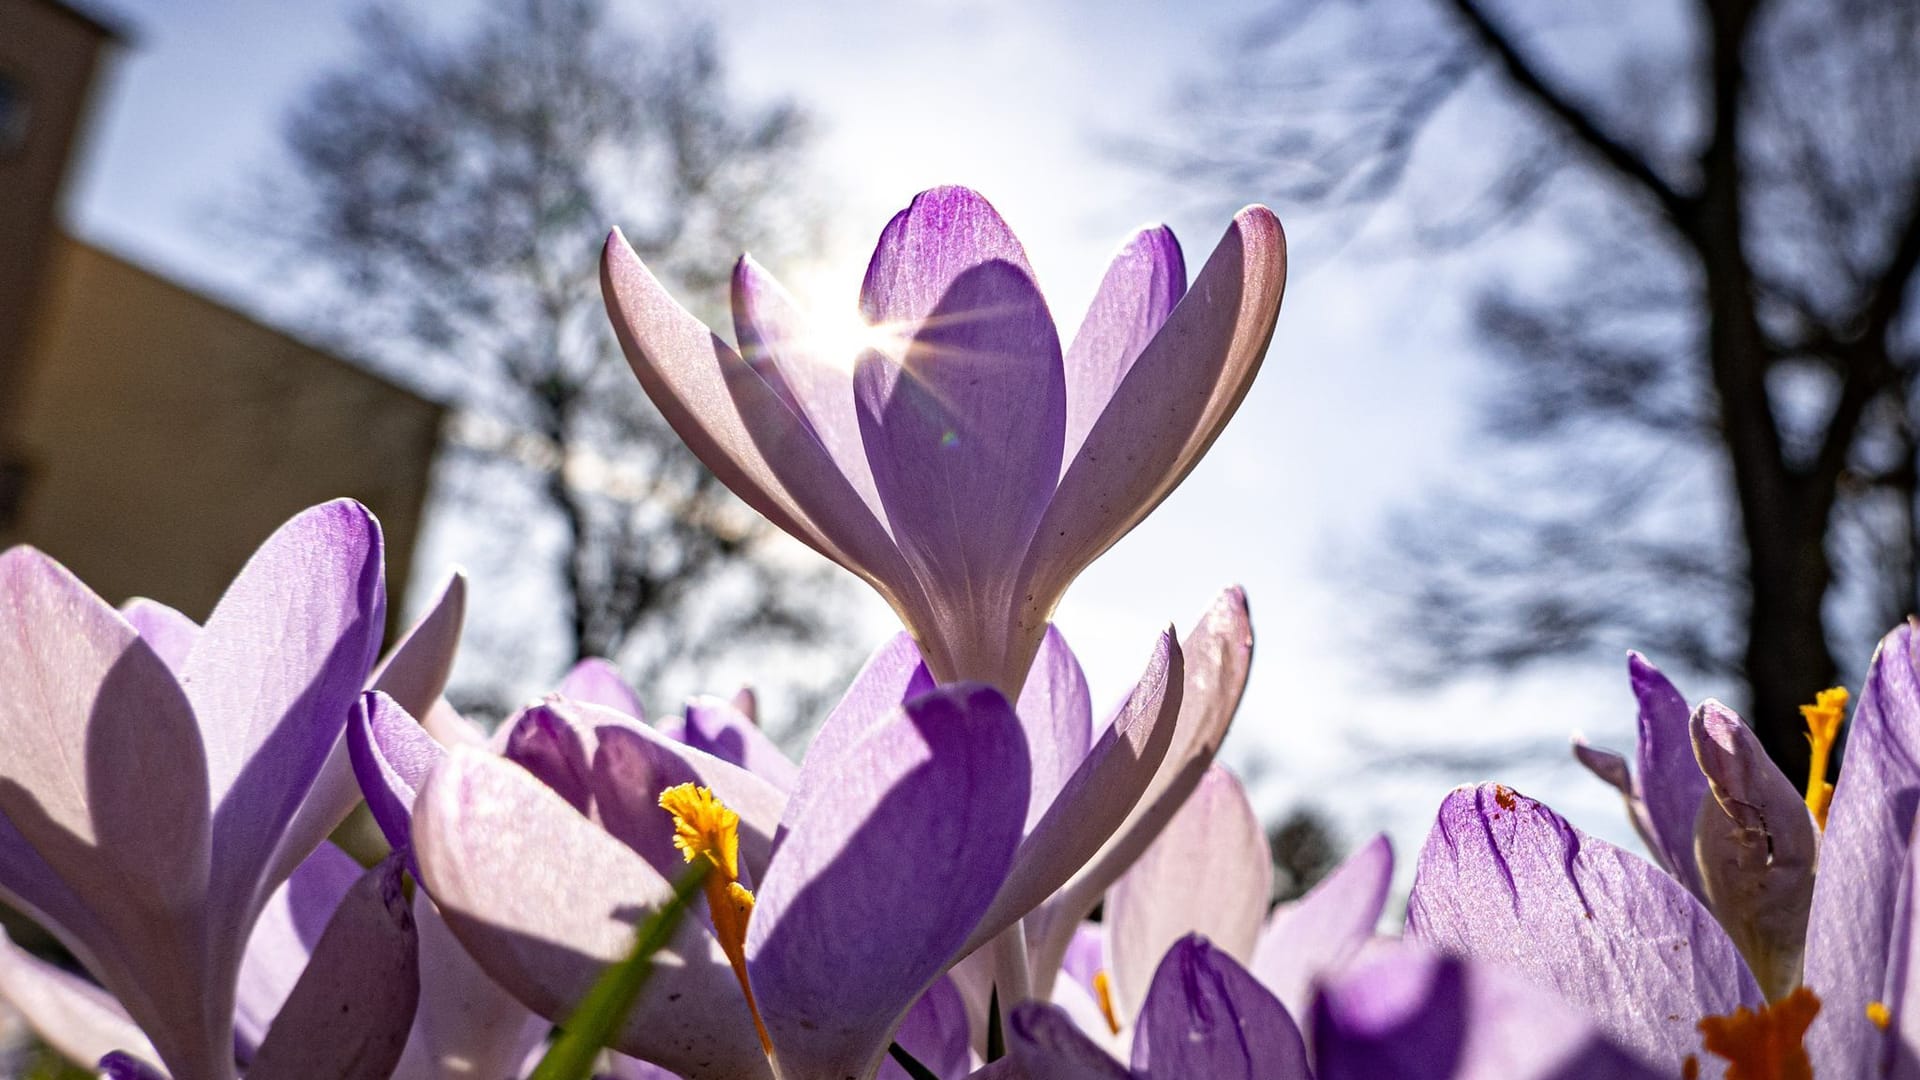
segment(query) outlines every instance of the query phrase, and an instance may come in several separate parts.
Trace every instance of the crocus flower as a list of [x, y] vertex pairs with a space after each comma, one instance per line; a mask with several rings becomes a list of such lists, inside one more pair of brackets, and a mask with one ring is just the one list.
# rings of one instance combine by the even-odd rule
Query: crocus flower
[[[0, 756], [0, 891], [58, 937], [100, 982], [147, 1042], [133, 1047], [182, 1078], [234, 1075], [236, 980], [249, 933], [277, 887], [352, 806], [321, 780], [376, 656], [384, 611], [380, 534], [374, 519], [359, 504], [339, 500], [297, 515], [264, 544], [234, 581], [203, 628], [151, 602], [119, 614], [54, 561], [27, 547], [0, 554], [0, 720], [9, 752]], [[358, 977], [349, 957], [304, 992], [295, 992], [259, 1050], [255, 1076], [293, 1075], [284, 1045], [334, 1030], [340, 979]], [[392, 908], [387, 877], [368, 877], [368, 900], [341, 933], [343, 942], [412, 932]]]
[[1920, 772], [1920, 694], [1914, 675], [1914, 627], [1911, 622], [1887, 635], [1876, 652], [1849, 734], [1846, 759], [1835, 784], [1826, 783], [1827, 761], [1838, 740], [1848, 694], [1839, 689], [1823, 692], [1805, 708], [1814, 762], [1803, 793], [1768, 761], [1738, 717], [1711, 701], [1690, 718], [1695, 776], [1688, 778], [1679, 761], [1665, 767], [1669, 785], [1707, 785], [1696, 824], [1698, 856], [1687, 865], [1697, 892], [1745, 955], [1768, 996], [1776, 999], [1803, 982], [1823, 1003], [1805, 1038], [1814, 1063], [1865, 1076], [1871, 1060], [1897, 1043], [1879, 1032], [1893, 1028], [1897, 981], [1905, 980], [1893, 958], [1902, 918], [1897, 912]]
[[[1101, 850], [1150, 789], [1172, 741], [1183, 682], [1181, 650], [1164, 634], [1135, 690], [1095, 737], [1077, 664], [1055, 634], [1017, 715], [992, 689], [937, 690], [911, 639], [903, 633], [875, 654], [818, 734], [788, 795], [774, 781], [640, 724], [631, 714], [555, 696], [514, 719], [503, 755], [419, 753], [420, 735], [401, 716], [373, 714], [355, 737], [376, 818], [413, 810], [404, 834], [419, 858], [422, 880], [483, 967], [538, 1012], [563, 1018], [601, 965], [622, 952], [619, 929], [662, 900], [687, 856], [713, 857], [719, 889], [708, 897], [706, 925], [674, 945], [688, 972], [730, 972], [718, 1007], [715, 987], [647, 990], [616, 1048], [694, 1076], [747, 1076], [777, 1065], [790, 1076], [874, 1074], [894, 1027], [916, 1000], [936, 1014], [947, 1007], [925, 993], [947, 966], [1009, 928]], [[511, 853], [526, 843], [561, 857], [543, 838], [576, 834], [592, 873], [555, 873], [533, 902], [509, 894], [526, 876]], [[457, 784], [514, 791], [532, 816], [513, 828], [480, 826], [474, 816], [498, 803], [452, 793], [429, 802], [426, 787]], [[895, 896], [900, 873], [952, 880], [896, 895], [912, 909], [883, 916], [863, 892]], [[871, 976], [855, 989], [825, 975], [862, 956]], [[686, 734], [710, 726], [700, 712], [708, 707], [737, 727], [745, 718], [712, 702], [689, 709]], [[1011, 821], [1012, 849], [995, 848], [1003, 819]], [[742, 920], [727, 912], [742, 890], [751, 900]], [[965, 857], [937, 854], [956, 844]]]
[[780, 527], [869, 582], [890, 603], [917, 641], [937, 682], [978, 679], [1016, 698], [1056, 603], [1075, 576], [1162, 501], [1195, 465], [1242, 400], [1268, 346], [1285, 279], [1284, 240], [1276, 218], [1262, 206], [1241, 211], [1189, 290], [1179, 245], [1164, 227], [1141, 231], [1116, 256], [1077, 335], [1065, 351], [1022, 248], [991, 205], [969, 189], [947, 186], [920, 194], [885, 227], [861, 288], [858, 345], [801, 312], [773, 278], [750, 259], [739, 261], [732, 281], [736, 352], [673, 300], [617, 232], [609, 238], [602, 262], [602, 285], [614, 327], [643, 388], [693, 452], [740, 497]]
[[561, 792], [510, 759], [461, 748], [435, 766], [415, 800], [411, 839], [423, 878], [457, 937], [494, 978], [543, 1015], [565, 1017], [602, 967], [626, 951], [635, 919], [667, 902], [685, 856], [710, 861], [708, 901], [700, 919], [685, 921], [666, 948], [613, 1047], [693, 1078], [871, 1076], [878, 1069], [894, 1026], [960, 950], [999, 890], [1018, 846], [1029, 780], [1024, 741], [1010, 706], [991, 688], [961, 683], [860, 721], [841, 753], [810, 755], [790, 801], [755, 776], [588, 705], [576, 707], [597, 736], [588, 783], [599, 825]]
[[[1732, 712], [1710, 701], [1689, 717], [1694, 756], [1708, 788], [1696, 812], [1696, 867], [1705, 904], [1670, 874], [1574, 828], [1543, 805], [1496, 784], [1458, 790], [1448, 797], [1424, 851], [1409, 903], [1408, 936], [1443, 950], [1501, 964], [1590, 1014], [1604, 1031], [1651, 1064], [1674, 1071], [1725, 1058], [1732, 1076], [1809, 1075], [1858, 1077], [1902, 1075], [1920, 1046], [1920, 995], [1910, 1002], [1907, 975], [1916, 926], [1912, 835], [1920, 775], [1920, 683], [1915, 680], [1913, 627], [1890, 633], [1875, 655], [1822, 831], [1816, 816], [1827, 794], [1818, 776], [1804, 797], [1765, 757], [1756, 740]], [[1833, 695], [1809, 710], [1817, 743], [1837, 731]]]

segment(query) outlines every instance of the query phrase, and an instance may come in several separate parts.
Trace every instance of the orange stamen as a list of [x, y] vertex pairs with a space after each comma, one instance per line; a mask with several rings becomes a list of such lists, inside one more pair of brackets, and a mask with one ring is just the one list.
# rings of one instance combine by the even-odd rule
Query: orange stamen
[[1112, 1033], [1116, 1035], [1120, 1032], [1121, 1027], [1112, 998], [1111, 977], [1104, 968], [1095, 972], [1093, 979], [1093, 987], [1100, 1010]]
[[1803, 985], [1777, 1001], [1762, 1006], [1756, 1011], [1741, 1007], [1729, 1015], [1703, 1018], [1698, 1025], [1706, 1051], [1729, 1061], [1724, 1075], [1727, 1080], [1813, 1080], [1813, 1067], [1803, 1043], [1805, 1033], [1822, 1006], [1819, 998]]
[[749, 1006], [764, 1053], [772, 1058], [773, 1048], [752, 991], [744, 953], [745, 934], [755, 904], [754, 894], [738, 881], [738, 815], [705, 788], [685, 782], [662, 792], [658, 804], [673, 816], [676, 830], [674, 842], [688, 863], [704, 856], [713, 867], [703, 884], [716, 937], [733, 970]]
[[1807, 736], [1811, 750], [1809, 774], [1806, 790], [1806, 802], [1820, 828], [1824, 829], [1833, 792], [1833, 785], [1826, 780], [1831, 751], [1838, 739], [1850, 695], [1845, 688], [1837, 687], [1818, 692], [1815, 703], [1799, 707], [1808, 728]]

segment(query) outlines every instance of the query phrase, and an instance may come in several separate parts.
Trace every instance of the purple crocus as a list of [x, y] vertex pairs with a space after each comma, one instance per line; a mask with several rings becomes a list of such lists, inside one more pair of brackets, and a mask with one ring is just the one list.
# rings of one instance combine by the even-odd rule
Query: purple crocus
[[[821, 732], [844, 740], [840, 753], [810, 753], [791, 800], [753, 775], [595, 706], [577, 706], [574, 718], [596, 739], [585, 788], [564, 791], [507, 758], [459, 748], [434, 768], [415, 800], [411, 835], [423, 879], [451, 928], [488, 973], [542, 1015], [565, 1017], [603, 966], [626, 951], [635, 919], [666, 902], [686, 855], [709, 858], [724, 889], [676, 932], [613, 1047], [693, 1078], [872, 1076], [896, 1024], [966, 944], [1012, 868], [1030, 785], [1023, 737], [1010, 705], [991, 688], [961, 683], [875, 715], [844, 713]], [[590, 796], [598, 824], [568, 794]]]
[[[1674, 1071], [1719, 1057], [1754, 1068], [1814, 1069], [1819, 1075], [1874, 1077], [1905, 1075], [1920, 1048], [1920, 993], [1908, 989], [1909, 951], [1920, 938], [1912, 841], [1920, 772], [1920, 682], [1915, 679], [1914, 628], [1909, 624], [1888, 635], [1875, 655], [1822, 830], [1825, 786], [1817, 780], [1805, 795], [1773, 766], [1740, 718], [1714, 701], [1699, 706], [1688, 719], [1693, 757], [1705, 788], [1695, 812], [1692, 867], [1699, 883], [1697, 896], [1679, 878], [1578, 830], [1536, 801], [1494, 784], [1450, 794], [1423, 852], [1409, 904], [1408, 936], [1448, 952], [1500, 964], [1590, 1014], [1601, 1028], [1650, 1064]], [[1837, 732], [1836, 694], [1808, 708], [1817, 742]], [[1657, 792], [1643, 786], [1649, 809]]]
[[[1698, 851], [1676, 875], [1713, 914], [1744, 957], [1768, 998], [1779, 1000], [1799, 985], [1821, 1003], [1806, 1032], [1805, 1046], [1816, 1068], [1839, 1075], [1885, 1075], [1897, 1053], [1915, 1054], [1919, 1004], [1904, 1005], [1906, 909], [1916, 801], [1920, 801], [1920, 682], [1915, 675], [1915, 625], [1911, 622], [1890, 632], [1877, 649], [1848, 732], [1845, 760], [1834, 784], [1825, 783], [1826, 761], [1844, 721], [1845, 690], [1824, 691], [1805, 708], [1816, 763], [1803, 792], [1771, 763], [1739, 718], [1716, 702], [1706, 702], [1686, 719], [1692, 745], [1684, 759], [1669, 735], [1656, 755], [1641, 743], [1642, 773], [1668, 779], [1641, 781], [1650, 808], [1657, 793], [1674, 806], [1664, 829], [1680, 836], [1679, 799], [1670, 789], [1699, 790], [1689, 849]], [[1663, 728], [1675, 728], [1671, 708]]]
[[1190, 472], [1242, 400], [1268, 345], [1285, 280], [1285, 243], [1275, 216], [1258, 205], [1240, 212], [1189, 290], [1179, 245], [1165, 227], [1138, 232], [1115, 258], [1078, 333], [1064, 351], [1023, 249], [991, 205], [969, 189], [948, 186], [921, 193], [884, 229], [861, 288], [861, 343], [842, 347], [751, 259], [742, 258], [733, 275], [733, 311], [739, 351], [729, 347], [671, 298], [616, 231], [608, 240], [602, 263], [603, 290], [616, 332], [645, 391], [694, 453], [740, 497], [779, 526], [875, 586], [913, 633], [937, 682], [976, 679], [1017, 697], [1056, 603], [1078, 572], [1139, 522]]
[[[356, 716], [350, 731], [357, 765], [366, 769], [374, 817], [396, 849], [410, 849], [415, 786], [456, 746], [502, 753], [593, 814], [593, 787], [575, 781], [589, 773], [600, 739], [575, 705], [600, 705], [635, 723], [642, 717], [637, 697], [606, 660], [586, 658], [561, 680], [561, 697], [515, 715], [491, 739], [441, 701], [421, 725], [387, 702]], [[450, 1068], [478, 1076], [517, 1076], [531, 1049], [538, 1046], [550, 1025], [507, 994], [467, 956], [424, 889], [415, 895], [415, 917], [420, 923], [420, 1005], [411, 1037], [395, 1073], [397, 1080], [442, 1076]], [[922, 1061], [955, 1075], [966, 1067], [966, 1016], [949, 981], [942, 978], [910, 1010], [895, 1037]], [[730, 701], [695, 697], [686, 711], [708, 735], [752, 722], [738, 693]], [[794, 768], [757, 729], [758, 742], [717, 738], [718, 749], [756, 748], [747, 757], [770, 767], [769, 783]], [[670, 1080], [676, 1073], [613, 1052], [605, 1075], [620, 1080]], [[664, 717], [655, 730], [691, 747], [683, 717]], [[878, 1074], [885, 1080], [905, 1080], [891, 1060]]]
[[[88, 992], [95, 1012], [119, 1010], [146, 1037], [125, 1047], [182, 1077], [234, 1076], [236, 984], [247, 938], [277, 887], [352, 807], [353, 783], [344, 756], [334, 757], [345, 722], [373, 668], [385, 612], [379, 527], [365, 508], [344, 499], [298, 514], [265, 543], [236, 578], [203, 628], [161, 605], [140, 601], [119, 614], [57, 563], [29, 547], [0, 554], [0, 724], [9, 752], [0, 756], [0, 892], [60, 939], [117, 1002]], [[292, 1046], [311, 1039], [355, 1045], [338, 1030], [340, 988], [365, 975], [372, 940], [412, 940], [391, 868], [363, 878], [363, 902], [346, 909], [325, 971], [296, 990], [253, 1053], [255, 1077], [297, 1075]], [[396, 687], [430, 683], [435, 661], [395, 658]], [[15, 953], [11, 972], [44, 988], [59, 982]]]
[[[705, 923], [672, 946], [697, 988], [662, 984], [643, 996], [617, 1048], [696, 1077], [760, 1075], [772, 1060], [791, 1075], [872, 1074], [904, 1014], [903, 1043], [918, 1029], [951, 1060], [953, 1037], [965, 1056], [964, 1010], [936, 978], [957, 958], [979, 949], [1053, 894], [1122, 830], [1158, 781], [1182, 709], [1183, 651], [1163, 634], [1136, 688], [1096, 733], [1077, 663], [1055, 633], [1016, 712], [991, 688], [937, 689], [911, 638], [901, 634], [874, 655], [824, 725], [786, 791], [780, 760], [752, 752], [752, 723], [717, 699], [695, 700], [676, 740], [637, 721], [637, 705], [605, 673], [569, 680], [575, 690], [623, 704], [619, 710], [556, 696], [512, 719], [498, 754], [445, 754], [397, 711], [371, 712], [355, 730], [356, 761], [377, 819], [417, 854], [423, 882], [486, 971], [542, 1014], [564, 1017], [600, 966], [622, 951], [621, 929], [662, 898], [690, 852], [720, 851], [724, 891], [705, 904]], [[1191, 640], [1212, 665], [1245, 645], [1244, 618], [1210, 619]], [[578, 860], [579, 871], [530, 874], [547, 885], [526, 897], [523, 847]], [[752, 897], [744, 930], [723, 905], [736, 883]], [[523, 815], [512, 824], [479, 822], [511, 800]], [[867, 973], [855, 989], [828, 975], [850, 963]]]

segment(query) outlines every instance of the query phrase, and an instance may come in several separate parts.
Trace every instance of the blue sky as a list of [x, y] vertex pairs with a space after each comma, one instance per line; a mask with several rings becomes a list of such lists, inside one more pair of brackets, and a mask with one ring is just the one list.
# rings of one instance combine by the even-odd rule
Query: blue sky
[[[1353, 244], [1281, 203], [1292, 241], [1289, 291], [1264, 371], [1231, 427], [1180, 491], [1078, 582], [1057, 616], [1102, 699], [1117, 697], [1165, 623], [1188, 627], [1225, 584], [1246, 585], [1259, 637], [1253, 684], [1228, 749], [1270, 814], [1303, 800], [1333, 812], [1351, 843], [1384, 826], [1409, 860], [1446, 788], [1486, 776], [1386, 762], [1373, 750], [1414, 740], [1459, 751], [1584, 729], [1595, 741], [1625, 746], [1632, 716], [1623, 663], [1498, 683], [1482, 679], [1429, 695], [1393, 693], [1385, 682], [1401, 647], [1363, 608], [1369, 599], [1338, 571], [1346, 556], [1372, 541], [1382, 515], [1453, 471], [1475, 467], [1468, 449], [1477, 360], [1462, 318], [1472, 256], [1367, 261]], [[738, 84], [750, 94], [793, 96], [817, 116], [823, 175], [836, 200], [835, 260], [810, 274], [806, 290], [851, 303], [872, 237], [919, 188], [965, 182], [991, 197], [1023, 239], [1063, 327], [1075, 325], [1111, 252], [1131, 229], [1168, 215], [1196, 266], [1217, 239], [1233, 206], [1206, 211], [1105, 150], [1105, 137], [1181, 122], [1168, 106], [1177, 87], [1214, 67], [1258, 4], [1237, 0], [1187, 6], [1149, 0], [833, 2], [806, 5], [742, 0], [725, 6], [722, 40]], [[277, 115], [312, 75], [348, 54], [347, 2], [261, 3], [256, 0], [115, 0], [110, 9], [135, 28], [135, 43], [107, 80], [70, 209], [80, 233], [254, 310], [285, 310], [290, 301], [206, 223], [213, 208], [273, 156]], [[1616, 798], [1568, 765], [1501, 769], [1499, 778], [1554, 803], [1591, 831], [1625, 837]], [[452, 24], [471, 4], [432, 5], [433, 19]], [[876, 642], [887, 630], [885, 610], [869, 610]], [[1234, 194], [1234, 203], [1270, 199], [1258, 190]]]

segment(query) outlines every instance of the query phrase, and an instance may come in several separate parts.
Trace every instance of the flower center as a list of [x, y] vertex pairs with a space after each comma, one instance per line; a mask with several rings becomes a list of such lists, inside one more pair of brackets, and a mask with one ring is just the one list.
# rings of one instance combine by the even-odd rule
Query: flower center
[[740, 883], [738, 869], [738, 815], [712, 794], [710, 789], [685, 782], [662, 792], [658, 804], [674, 818], [676, 833], [673, 841], [688, 863], [704, 857], [713, 867], [703, 882], [715, 935], [734, 972], [750, 1009], [764, 1053], [772, 1057], [772, 1045], [754, 999], [744, 955], [745, 934], [755, 901], [753, 893]]
[[[1728, 1061], [1724, 1080], [1813, 1080], [1813, 1069], [1802, 1039], [1821, 1006], [1820, 999], [1810, 990], [1801, 986], [1777, 1001], [1762, 1006], [1756, 1011], [1742, 1007], [1727, 1015], [1703, 1018], [1698, 1025], [1706, 1051]], [[1697, 1075], [1695, 1060], [1689, 1057], [1688, 1074]]]
[[1826, 780], [1830, 753], [1837, 739], [1850, 695], [1846, 688], [1836, 687], [1819, 692], [1814, 703], [1800, 708], [1807, 725], [1811, 753], [1809, 775], [1806, 791], [1806, 802], [1820, 828], [1824, 829], [1834, 786]]

